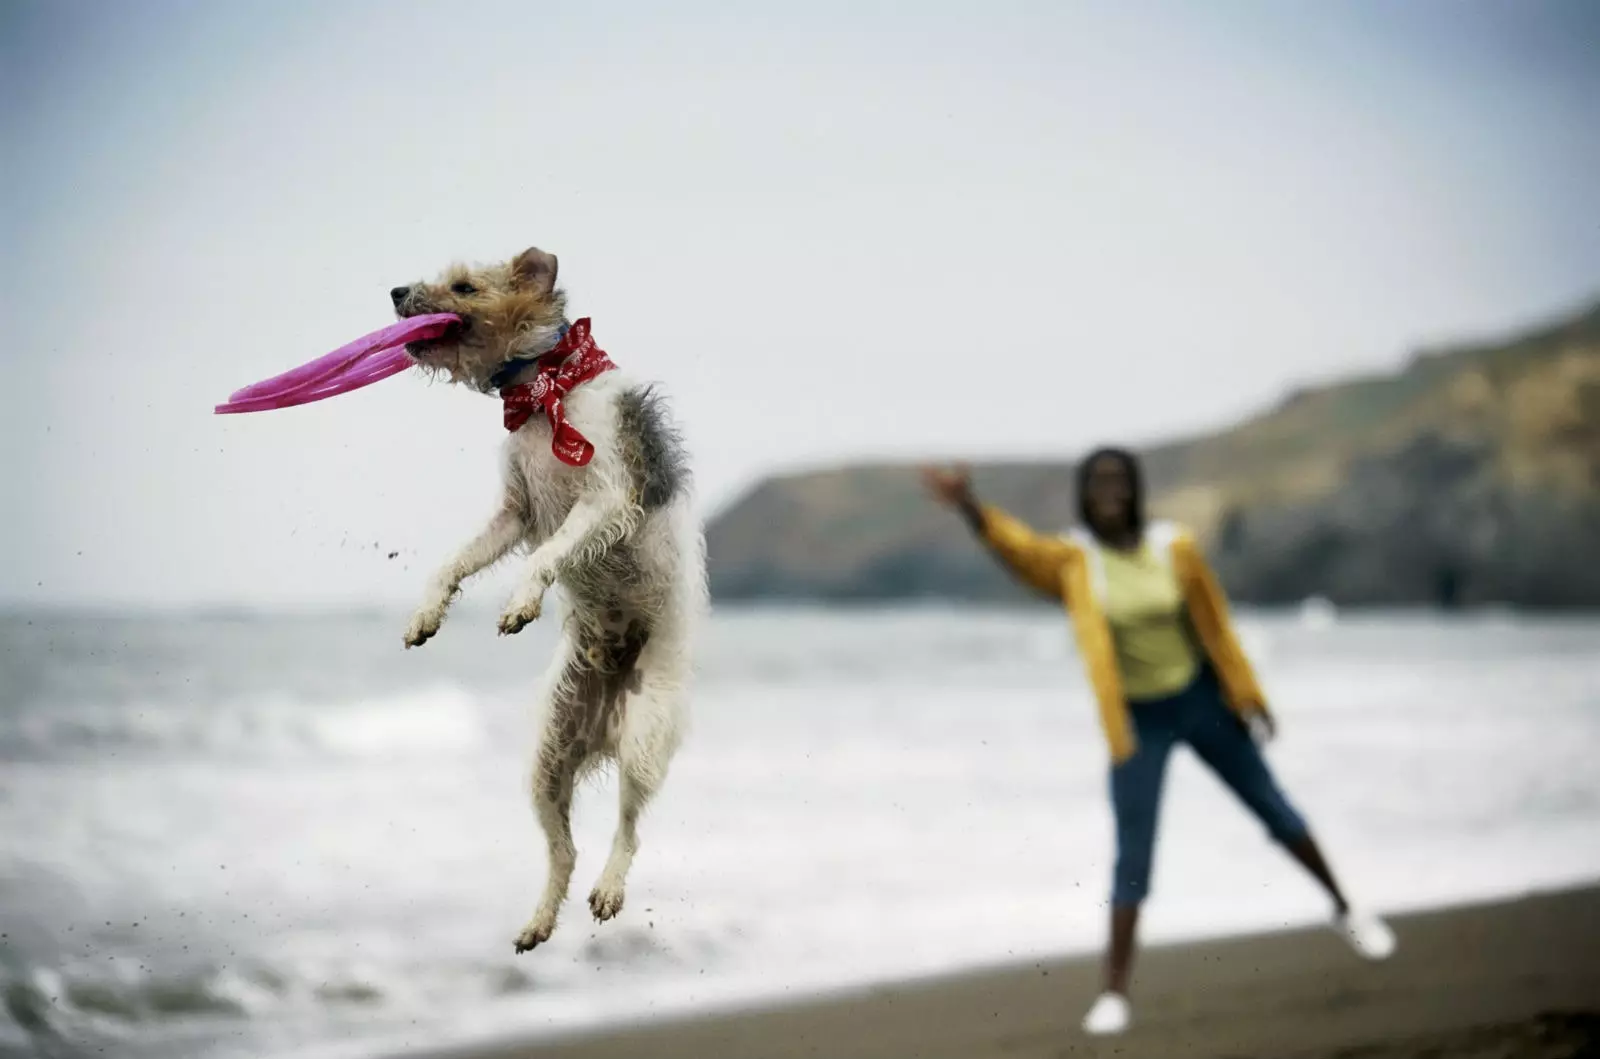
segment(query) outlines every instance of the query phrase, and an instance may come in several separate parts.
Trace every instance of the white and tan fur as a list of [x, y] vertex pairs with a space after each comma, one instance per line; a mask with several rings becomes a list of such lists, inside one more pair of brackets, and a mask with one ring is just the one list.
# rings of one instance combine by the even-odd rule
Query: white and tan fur
[[[556, 459], [548, 419], [537, 413], [507, 439], [503, 454], [503, 497], [488, 525], [436, 573], [404, 636], [408, 648], [435, 636], [463, 582], [516, 550], [527, 551], [520, 583], [499, 621], [501, 635], [512, 635], [541, 616], [547, 590], [561, 586], [560, 645], [538, 692], [538, 735], [532, 779], [532, 800], [548, 845], [548, 878], [533, 915], [514, 943], [520, 953], [549, 939], [568, 890], [576, 854], [569, 821], [574, 788], [587, 772], [607, 762], [616, 764], [620, 789], [619, 821], [609, 857], [589, 897], [590, 911], [603, 922], [623, 907], [626, 879], [637, 848], [639, 816], [662, 783], [685, 730], [693, 637], [706, 606], [703, 537], [691, 508], [681, 444], [655, 393], [618, 370], [607, 371], [576, 388], [563, 399], [568, 420], [594, 447], [593, 459], [581, 468]], [[410, 347], [418, 363], [483, 392], [530, 374], [532, 358], [550, 349], [564, 322], [565, 297], [555, 286], [556, 258], [532, 248], [505, 265], [451, 269], [437, 281], [390, 292], [400, 316], [449, 311], [462, 317], [463, 326], [446, 337]]]

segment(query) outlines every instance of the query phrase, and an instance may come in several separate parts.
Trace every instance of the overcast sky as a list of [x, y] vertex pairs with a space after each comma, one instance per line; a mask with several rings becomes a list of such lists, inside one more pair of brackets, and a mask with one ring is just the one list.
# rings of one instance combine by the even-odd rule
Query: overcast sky
[[1070, 454], [1097, 440], [1145, 441], [1224, 423], [1304, 382], [1399, 364], [1415, 344], [1505, 329], [1600, 294], [1600, 12], [1594, 3], [836, 3], [752, 4], [163, 2], [49, 4], [6, 0], [3, 10], [4, 368], [0, 601], [287, 604], [406, 598], [492, 508], [500, 410], [491, 400], [408, 377], [292, 412], [214, 418], [209, 409], [233, 389], [299, 363], [388, 321], [387, 289], [459, 259], [497, 260], [534, 243], [558, 254], [572, 304], [618, 363], [665, 384], [687, 429], [708, 511], [766, 472], [869, 456]]

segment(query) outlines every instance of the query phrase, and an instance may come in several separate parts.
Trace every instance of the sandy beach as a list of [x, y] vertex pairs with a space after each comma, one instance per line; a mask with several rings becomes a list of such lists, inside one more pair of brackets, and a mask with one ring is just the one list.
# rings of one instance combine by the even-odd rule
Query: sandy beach
[[1167, 1059], [1335, 1059], [1567, 1059], [1600, 1055], [1600, 886], [1398, 917], [1399, 953], [1384, 965], [1362, 964], [1327, 930], [1308, 930], [1152, 948], [1137, 971], [1135, 1029], [1120, 1039], [1094, 1042], [1080, 1033], [1076, 1021], [1096, 990], [1097, 970], [1094, 958], [1045, 962], [887, 987], [757, 1011], [642, 1025], [606, 1034], [434, 1054], [441, 1059], [795, 1059], [1046, 1059], [1108, 1057]]

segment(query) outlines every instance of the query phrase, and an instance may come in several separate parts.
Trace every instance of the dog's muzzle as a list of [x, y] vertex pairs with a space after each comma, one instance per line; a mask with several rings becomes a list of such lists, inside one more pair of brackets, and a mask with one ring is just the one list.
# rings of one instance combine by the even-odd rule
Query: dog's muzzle
[[[405, 347], [408, 353], [415, 358], [419, 358], [440, 347], [454, 344], [460, 341], [469, 329], [468, 321], [463, 320], [452, 325], [438, 338], [418, 340], [406, 343]], [[400, 311], [399, 316], [408, 317], [434, 311], [428, 308], [415, 311]]]

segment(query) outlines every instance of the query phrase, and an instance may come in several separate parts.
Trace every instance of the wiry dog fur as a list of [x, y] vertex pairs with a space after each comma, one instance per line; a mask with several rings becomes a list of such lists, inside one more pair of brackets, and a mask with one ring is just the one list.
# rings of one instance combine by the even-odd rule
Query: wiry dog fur
[[[525, 575], [498, 623], [501, 634], [514, 634], [540, 616], [545, 592], [556, 583], [563, 589], [562, 642], [542, 686], [532, 797], [550, 854], [547, 883], [531, 920], [515, 940], [517, 952], [527, 951], [551, 937], [576, 859], [569, 819], [574, 787], [588, 770], [607, 760], [618, 765], [621, 816], [609, 857], [589, 898], [591, 912], [601, 922], [615, 916], [623, 905], [626, 876], [636, 850], [638, 817], [662, 782], [684, 729], [692, 637], [706, 601], [702, 535], [691, 514], [684, 449], [657, 393], [613, 369], [579, 386], [563, 399], [568, 419], [596, 449], [588, 465], [574, 468], [555, 459], [546, 416], [533, 415], [504, 446], [503, 501], [488, 525], [435, 575], [404, 636], [407, 646], [419, 646], [436, 634], [464, 580], [519, 548], [529, 550]], [[504, 265], [450, 268], [437, 281], [393, 289], [391, 296], [400, 317], [447, 311], [463, 319], [447, 336], [409, 347], [418, 364], [488, 394], [531, 373], [532, 360], [555, 345], [564, 323], [565, 295], [556, 288], [556, 257], [531, 248]]]

